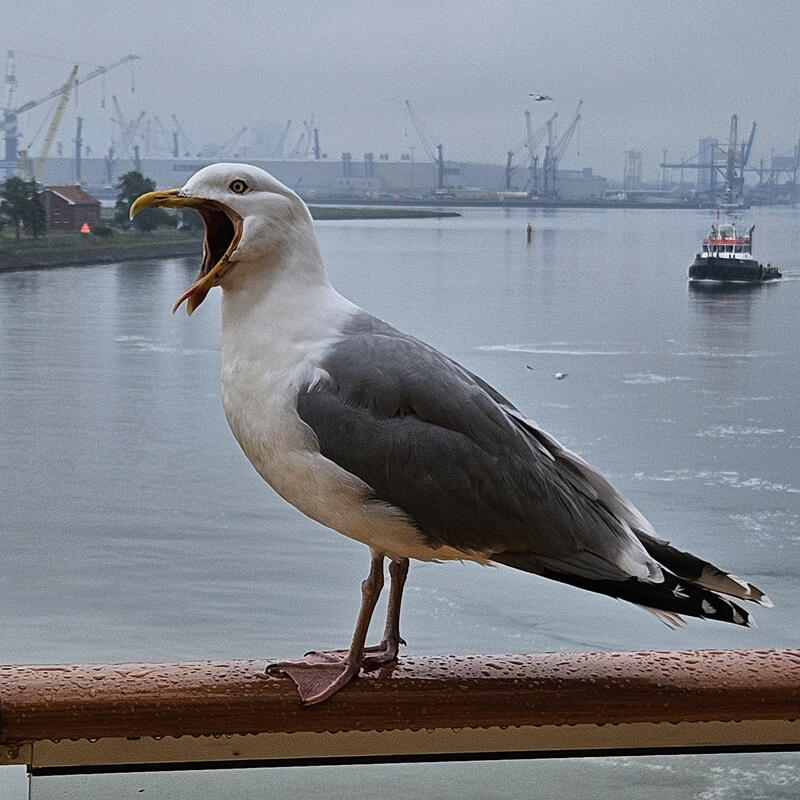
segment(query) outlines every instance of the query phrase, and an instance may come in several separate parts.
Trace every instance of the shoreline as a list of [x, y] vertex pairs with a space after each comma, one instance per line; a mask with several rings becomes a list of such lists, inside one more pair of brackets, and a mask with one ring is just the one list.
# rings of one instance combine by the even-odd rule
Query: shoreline
[[[79, 266], [88, 266], [130, 261], [195, 256], [199, 257], [202, 251], [203, 238], [200, 234], [180, 240], [147, 242], [143, 237], [126, 243], [99, 240], [90, 237], [85, 247], [63, 247], [24, 249], [14, 252], [0, 252], [0, 273], [24, 270]], [[347, 208], [327, 206], [322, 208], [310, 207], [314, 221], [408, 219], [431, 218], [449, 218], [462, 216], [457, 212], [416, 209], [378, 208]]]
[[14, 253], [0, 253], [0, 272], [67, 267], [100, 265], [138, 260], [151, 260], [174, 257], [199, 256], [202, 248], [202, 239], [195, 239], [184, 242], [168, 242], [148, 244], [113, 245], [94, 245], [78, 250], [49, 250]]

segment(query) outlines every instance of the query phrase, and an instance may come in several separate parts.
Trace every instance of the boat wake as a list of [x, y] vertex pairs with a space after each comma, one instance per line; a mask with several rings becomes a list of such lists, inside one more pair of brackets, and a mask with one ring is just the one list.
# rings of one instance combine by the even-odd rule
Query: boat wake
[[480, 351], [495, 351], [518, 352], [546, 355], [594, 356], [613, 356], [630, 355], [630, 351], [620, 350], [596, 350], [574, 349], [567, 346], [526, 344], [502, 344], [498, 345], [484, 345], [475, 347]]

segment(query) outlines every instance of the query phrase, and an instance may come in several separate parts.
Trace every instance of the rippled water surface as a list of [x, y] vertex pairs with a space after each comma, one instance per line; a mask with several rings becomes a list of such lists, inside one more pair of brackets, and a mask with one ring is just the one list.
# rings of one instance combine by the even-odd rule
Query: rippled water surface
[[[492, 383], [542, 426], [601, 470], [642, 509], [663, 537], [710, 558], [761, 586], [775, 600], [775, 609], [756, 609], [758, 628], [750, 630], [698, 621], [675, 633], [632, 606], [506, 569], [456, 564], [412, 566], [402, 627], [412, 654], [551, 650], [798, 646], [800, 538], [800, 229], [797, 210], [752, 210], [759, 256], [782, 267], [785, 278], [776, 284], [725, 289], [687, 287], [686, 272], [711, 218], [709, 211], [466, 210], [458, 220], [320, 222], [318, 233], [334, 284], [355, 302], [440, 348]], [[282, 657], [349, 642], [368, 558], [366, 549], [305, 519], [271, 492], [250, 467], [226, 426], [218, 392], [219, 328], [218, 298], [214, 292], [192, 318], [169, 311], [197, 268], [195, 258], [0, 274], [0, 483], [2, 539], [0, 661], [7, 663], [120, 661]], [[526, 222], [534, 226], [533, 244], [525, 245]]]

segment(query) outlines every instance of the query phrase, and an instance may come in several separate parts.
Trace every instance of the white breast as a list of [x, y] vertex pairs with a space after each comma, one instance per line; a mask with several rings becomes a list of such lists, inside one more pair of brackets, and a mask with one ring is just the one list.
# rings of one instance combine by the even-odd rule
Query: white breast
[[324, 375], [320, 365], [328, 347], [339, 338], [339, 333], [358, 308], [329, 288], [311, 297], [304, 293], [304, 314], [280, 292], [270, 292], [269, 301], [243, 307], [234, 292], [223, 293], [222, 372], [222, 401], [231, 430], [254, 468], [277, 493], [308, 516], [391, 557], [428, 560], [477, 557], [448, 548], [432, 549], [401, 511], [387, 504], [369, 502], [370, 486], [321, 455], [315, 433], [297, 416], [296, 393]]

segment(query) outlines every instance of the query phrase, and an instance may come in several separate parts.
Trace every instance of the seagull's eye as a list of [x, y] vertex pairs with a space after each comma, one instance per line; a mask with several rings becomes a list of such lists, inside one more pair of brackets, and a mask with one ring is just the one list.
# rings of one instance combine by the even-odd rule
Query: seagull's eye
[[249, 188], [247, 184], [244, 180], [239, 179], [235, 179], [230, 183], [229, 187], [231, 191], [238, 194], [242, 194], [246, 192]]

